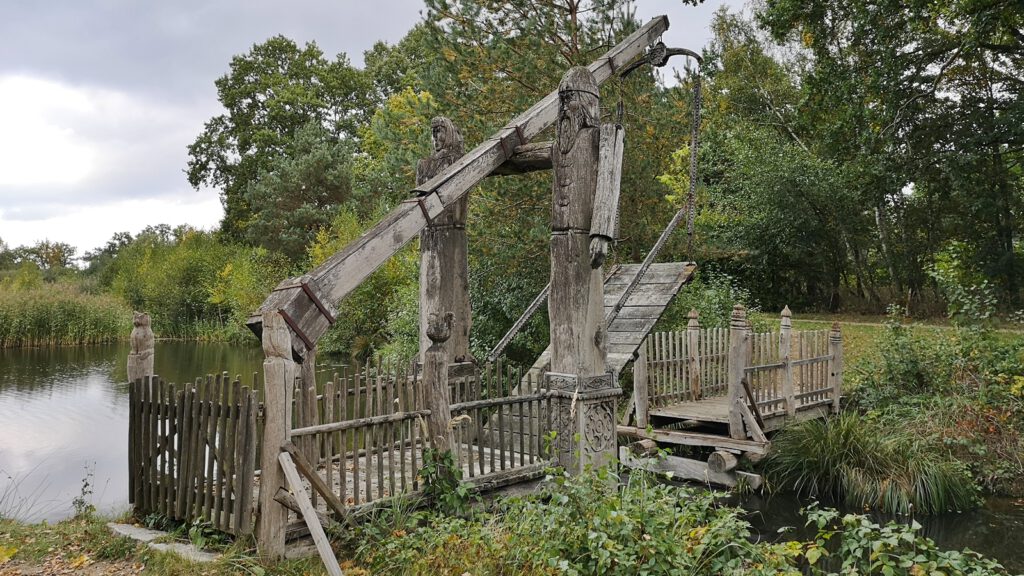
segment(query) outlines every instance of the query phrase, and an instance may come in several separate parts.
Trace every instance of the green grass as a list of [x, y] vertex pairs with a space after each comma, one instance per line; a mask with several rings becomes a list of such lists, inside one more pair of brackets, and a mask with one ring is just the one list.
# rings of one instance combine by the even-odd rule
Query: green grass
[[68, 284], [56, 283], [21, 290], [8, 288], [0, 288], [0, 347], [92, 344], [126, 339], [132, 330], [131, 310], [119, 300], [113, 296], [84, 294]]
[[772, 451], [764, 467], [771, 484], [812, 497], [822, 497], [842, 502], [852, 507], [904, 514], [914, 513], [929, 514], [972, 509], [979, 504], [978, 490], [966, 466], [954, 459], [941, 447], [921, 441], [910, 428], [897, 429], [849, 411], [837, 417], [808, 421], [786, 428], [773, 438]]

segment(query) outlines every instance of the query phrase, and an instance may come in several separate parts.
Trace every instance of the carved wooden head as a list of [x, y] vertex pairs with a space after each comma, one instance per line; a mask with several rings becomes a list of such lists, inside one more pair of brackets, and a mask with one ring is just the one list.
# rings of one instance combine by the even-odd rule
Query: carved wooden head
[[432, 141], [435, 152], [446, 152], [462, 154], [463, 146], [463, 140], [460, 132], [451, 120], [446, 117], [439, 116], [432, 118], [431, 123]]
[[149, 315], [145, 313], [141, 312], [133, 312], [133, 326], [137, 328], [143, 328], [151, 326], [151, 320]]
[[586, 67], [578, 66], [568, 70], [563, 77], [559, 86], [559, 98], [560, 102], [558, 124], [558, 139], [560, 151], [564, 153], [570, 151], [575, 141], [575, 135], [584, 128], [597, 126], [599, 121], [599, 92], [596, 80], [591, 72]]

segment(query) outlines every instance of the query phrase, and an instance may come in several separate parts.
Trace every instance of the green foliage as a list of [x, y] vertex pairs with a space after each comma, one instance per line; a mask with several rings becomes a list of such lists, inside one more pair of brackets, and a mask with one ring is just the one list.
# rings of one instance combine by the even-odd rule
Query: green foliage
[[971, 509], [979, 503], [978, 490], [966, 466], [950, 456], [943, 446], [919, 437], [915, 432], [904, 427], [897, 428], [851, 412], [836, 417], [803, 422], [786, 428], [773, 438], [772, 451], [766, 463], [766, 471], [773, 484], [813, 497], [827, 497], [854, 507], [874, 508], [885, 512], [930, 514]]
[[34, 284], [19, 289], [17, 280], [12, 287], [0, 286], [0, 347], [83, 344], [91, 344], [121, 340], [127, 337], [131, 330], [131, 311], [118, 299], [108, 295], [95, 295], [83, 294], [74, 286], [63, 282], [49, 285]]
[[813, 506], [804, 511], [808, 526], [815, 526], [818, 531], [814, 540], [800, 545], [800, 552], [805, 564], [805, 574], [817, 575], [834, 574], [906, 574], [912, 576], [928, 574], [949, 574], [987, 576], [1007, 573], [999, 563], [971, 551], [949, 551], [939, 549], [932, 540], [920, 535], [921, 526], [914, 520], [909, 524], [890, 522], [882, 526], [862, 515], [848, 514], [841, 517], [837, 511]]
[[696, 310], [699, 315], [699, 321], [702, 328], [713, 328], [728, 327], [734, 304], [743, 304], [749, 313], [756, 313], [757, 309], [750, 292], [731, 276], [698, 269], [694, 279], [682, 289], [667, 309], [656, 329], [681, 330], [686, 328], [689, 310]]
[[449, 516], [468, 516], [472, 500], [472, 496], [467, 485], [462, 482], [462, 469], [456, 464], [452, 451], [439, 451], [433, 448], [427, 448], [423, 453], [423, 465], [417, 474], [422, 479], [424, 495], [442, 514]]

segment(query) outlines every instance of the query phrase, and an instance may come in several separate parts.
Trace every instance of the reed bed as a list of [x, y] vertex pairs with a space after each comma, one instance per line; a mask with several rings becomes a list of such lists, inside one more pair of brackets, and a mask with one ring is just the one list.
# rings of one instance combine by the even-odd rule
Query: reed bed
[[0, 348], [34, 346], [93, 344], [127, 339], [132, 327], [132, 314], [130, 308], [113, 296], [85, 294], [73, 286], [59, 283], [44, 285], [36, 288], [17, 290], [6, 288], [0, 289]]
[[811, 497], [823, 497], [852, 507], [875, 509], [888, 513], [907, 514], [913, 513], [928, 514], [972, 509], [979, 504], [978, 489], [965, 466], [951, 457], [943, 448], [924, 441], [913, 430], [888, 426], [854, 413], [846, 413], [830, 419], [807, 421], [784, 429], [773, 439], [771, 455], [766, 463], [766, 471], [772, 483]]

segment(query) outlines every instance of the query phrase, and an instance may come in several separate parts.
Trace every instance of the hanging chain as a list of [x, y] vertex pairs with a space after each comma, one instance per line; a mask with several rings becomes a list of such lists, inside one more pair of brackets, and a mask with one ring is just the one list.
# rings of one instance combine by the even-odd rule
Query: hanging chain
[[690, 153], [690, 170], [689, 188], [687, 196], [687, 234], [686, 257], [692, 261], [692, 244], [694, 232], [694, 223], [696, 210], [695, 195], [698, 178], [697, 167], [702, 100], [701, 83], [701, 73], [698, 65], [694, 83], [693, 102], [693, 112]]

